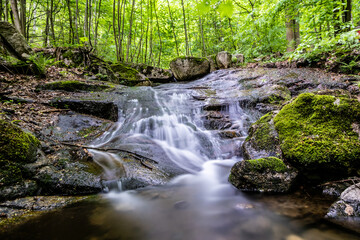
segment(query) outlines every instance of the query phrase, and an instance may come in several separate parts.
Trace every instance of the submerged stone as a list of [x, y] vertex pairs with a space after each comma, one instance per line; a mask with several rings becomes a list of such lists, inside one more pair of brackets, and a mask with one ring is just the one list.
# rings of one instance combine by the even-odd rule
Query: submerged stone
[[295, 169], [288, 166], [280, 159], [273, 157], [268, 157], [266, 158], [257, 159], [251, 160], [245, 160], [238, 162], [232, 167], [230, 176], [229, 177], [229, 182], [237, 188], [243, 191], [268, 192], [271, 193], [281, 193], [290, 191], [294, 184], [298, 173]]

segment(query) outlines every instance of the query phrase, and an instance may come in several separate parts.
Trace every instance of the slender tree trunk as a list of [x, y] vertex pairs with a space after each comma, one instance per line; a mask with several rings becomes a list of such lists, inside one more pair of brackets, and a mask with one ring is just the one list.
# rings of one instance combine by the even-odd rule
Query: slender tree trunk
[[55, 15], [54, 17], [54, 0], [50, 0], [50, 7], [49, 18], [50, 24], [48, 33], [48, 35], [51, 29], [52, 44], [53, 43], [55, 43], [55, 34], [54, 19]]
[[169, 15], [171, 23], [170, 22], [172, 30], [175, 42], [176, 48], [177, 56], [179, 56], [179, 49], [178, 45], [177, 38], [174, 25], [174, 21], [173, 19], [171, 10], [169, 0], [167, 0]]
[[8, 18], [8, 0], [5, 0], [5, 7], [4, 16], [4, 20], [6, 21], [10, 20]]
[[150, 13], [149, 7], [150, 9], [150, 0], [148, 0], [147, 17], [148, 15], [147, 22], [146, 36], [145, 45], [144, 57], [144, 61], [145, 65], [147, 62], [147, 58], [148, 42], [148, 36], [149, 28], [150, 16], [149, 11]]
[[352, 0], [343, 0], [343, 2], [345, 5], [344, 1], [346, 1], [346, 5], [344, 6], [343, 17], [343, 22], [346, 23], [353, 21], [352, 20]]
[[78, 2], [79, 4], [79, 0], [76, 0], [76, 7], [75, 22], [75, 32], [76, 40], [77, 44], [79, 44], [79, 40], [78, 25], [79, 9]]
[[129, 61], [130, 58], [129, 58], [131, 46], [132, 34], [133, 17], [134, 14], [135, 0], [133, 0], [132, 3], [131, 13], [130, 16], [129, 31], [127, 44], [126, 55], [126, 62], [130, 62]]
[[21, 32], [26, 39], [27, 39], [26, 28], [26, 0], [20, 0], [20, 18]]
[[235, 34], [232, 27], [231, 20], [232, 19], [228, 18], [230, 30], [231, 30], [231, 40], [234, 50], [236, 51], [237, 48], [235, 43], [234, 38]]
[[201, 37], [201, 41], [202, 51], [203, 56], [204, 56], [208, 55], [206, 53], [205, 41], [204, 36], [203, 26], [202, 19], [203, 18], [199, 17], [199, 25]]
[[117, 61], [121, 60], [119, 58], [118, 41], [117, 33], [118, 31], [117, 32], [116, 17], [116, 2], [118, 1], [114, 0], [113, 1], [113, 25], [112, 23], [113, 27], [113, 32], [115, 44], [116, 50]]
[[152, 0], [150, 0], [150, 31], [149, 48], [149, 59], [150, 65], [152, 65], [153, 55], [152, 57], [153, 53], [153, 17]]
[[294, 51], [296, 49], [300, 42], [300, 35], [299, 28], [299, 24], [296, 19], [296, 15], [291, 10], [287, 10], [286, 17], [286, 36], [288, 44], [287, 47], [287, 51], [290, 52]]
[[70, 0], [67, 0], [67, 4], [69, 19], [69, 24], [70, 28], [69, 29], [69, 43], [72, 44], [74, 43], [74, 33], [73, 28], [72, 17], [72, 13], [70, 4]]
[[100, 16], [101, 10], [101, 6], [102, 0], [99, 0], [98, 16], [96, 20], [95, 33], [95, 48], [97, 47], [98, 41], [97, 42], [98, 36], [98, 28]]
[[90, 0], [86, 0], [85, 10], [84, 23], [84, 37], [87, 37], [88, 35], [87, 31], [88, 33], [88, 1]]
[[184, 4], [184, 0], [181, 0], [182, 9], [183, 15], [184, 26], [185, 36], [185, 45], [186, 55], [188, 56], [190, 55], [189, 51], [189, 47], [188, 36], [187, 30], [186, 17]]
[[159, 54], [158, 59], [157, 66], [160, 66], [161, 59], [162, 47], [162, 41], [160, 29], [158, 18], [156, 10], [156, 4], [155, 0], [154, 1], [154, 12], [157, 24], [158, 35], [159, 39], [159, 46], [160, 44], [159, 48], [160, 46], [159, 50]]
[[44, 47], [46, 47], [48, 43], [49, 27], [50, 29], [49, 24], [50, 13], [49, 6], [49, 0], [47, 0], [46, 3], [46, 21], [45, 32], [44, 45], [43, 43]]

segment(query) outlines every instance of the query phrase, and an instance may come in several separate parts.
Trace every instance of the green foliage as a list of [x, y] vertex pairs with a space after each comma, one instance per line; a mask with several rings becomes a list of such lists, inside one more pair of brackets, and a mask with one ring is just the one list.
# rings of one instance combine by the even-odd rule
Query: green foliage
[[325, 95], [318, 95], [307, 93], [299, 95], [292, 103], [285, 106], [276, 116], [274, 120], [276, 129], [278, 131], [282, 150], [284, 158], [290, 162], [294, 166], [307, 172], [315, 172], [318, 178], [323, 175], [328, 177], [335, 173], [338, 176], [354, 173], [359, 169], [360, 163], [357, 159], [360, 159], [360, 135], [353, 130], [359, 124], [360, 114], [360, 102], [343, 95], [335, 94], [337, 96]]

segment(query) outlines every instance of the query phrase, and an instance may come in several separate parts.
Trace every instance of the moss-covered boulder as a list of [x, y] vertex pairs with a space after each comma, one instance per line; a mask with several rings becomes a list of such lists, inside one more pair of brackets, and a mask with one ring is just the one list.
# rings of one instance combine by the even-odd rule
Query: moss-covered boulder
[[82, 91], [101, 91], [110, 88], [110, 86], [104, 85], [98, 85], [90, 84], [83, 82], [74, 80], [72, 81], [60, 81], [52, 82], [37, 86], [37, 90], [59, 90], [71, 92]]
[[267, 192], [274, 193], [279, 193], [286, 192], [290, 191], [294, 184], [297, 176], [297, 170], [288, 166], [280, 159], [273, 157], [268, 157], [252, 160], [246, 160], [238, 162], [232, 167], [230, 176], [229, 177], [229, 182], [239, 189], [243, 191]]
[[305, 93], [300, 95], [293, 101], [284, 107], [274, 118], [275, 127], [279, 135], [280, 145], [284, 158], [292, 165], [297, 168], [308, 178], [314, 180], [338, 178], [352, 174], [360, 174], [360, 126], [360, 102], [356, 99], [352, 99], [346, 95], [339, 95], [335, 96], [327, 95], [317, 95], [310, 93]]
[[126, 65], [121, 63], [119, 63], [111, 65], [111, 70], [113, 71], [114, 75], [117, 80], [117, 83], [123, 84], [129, 86], [148, 86], [152, 85], [148, 78], [145, 77], [145, 76], [135, 69], [127, 66]]
[[6, 161], [18, 163], [28, 163], [36, 161], [36, 156], [37, 150], [40, 144], [39, 140], [38, 140], [31, 134], [24, 131], [18, 127], [10, 123], [0, 119], [0, 161]]
[[249, 130], [249, 134], [242, 146], [243, 153], [244, 159], [248, 160], [249, 159], [255, 159], [259, 158], [272, 157], [270, 156], [281, 158], [281, 151], [279, 143], [279, 139], [277, 131], [275, 129], [273, 118], [276, 113], [272, 112], [265, 115], [252, 125]]
[[207, 58], [189, 57], [179, 57], [177, 58], [176, 58], [170, 62], [170, 68], [173, 73], [175, 78], [179, 81], [187, 81], [194, 80], [203, 76], [209, 73], [210, 73], [210, 64]]
[[40, 143], [32, 134], [24, 132], [23, 130], [16, 126], [10, 123], [0, 119], [0, 190], [3, 191], [5, 186], [7, 186], [21, 182], [26, 174], [23, 169], [24, 164], [33, 162], [36, 160], [37, 150], [40, 144]]

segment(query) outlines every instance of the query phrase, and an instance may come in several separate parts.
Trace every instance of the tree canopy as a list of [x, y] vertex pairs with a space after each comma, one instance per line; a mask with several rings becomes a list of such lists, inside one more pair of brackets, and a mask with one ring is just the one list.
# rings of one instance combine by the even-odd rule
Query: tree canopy
[[247, 59], [270, 54], [292, 52], [292, 57], [316, 50], [326, 50], [338, 45], [344, 45], [351, 47], [359, 43], [356, 27], [360, 19], [360, 0], [236, 0], [48, 0], [0, 0], [0, 20], [11, 21], [28, 40], [32, 47], [79, 46], [88, 46], [93, 48], [97, 54], [110, 61], [139, 62], [156, 66], [167, 67], [170, 61], [175, 57], [184, 55], [199, 56], [207, 56], [225, 50], [234, 54], [239, 53], [244, 54]]

